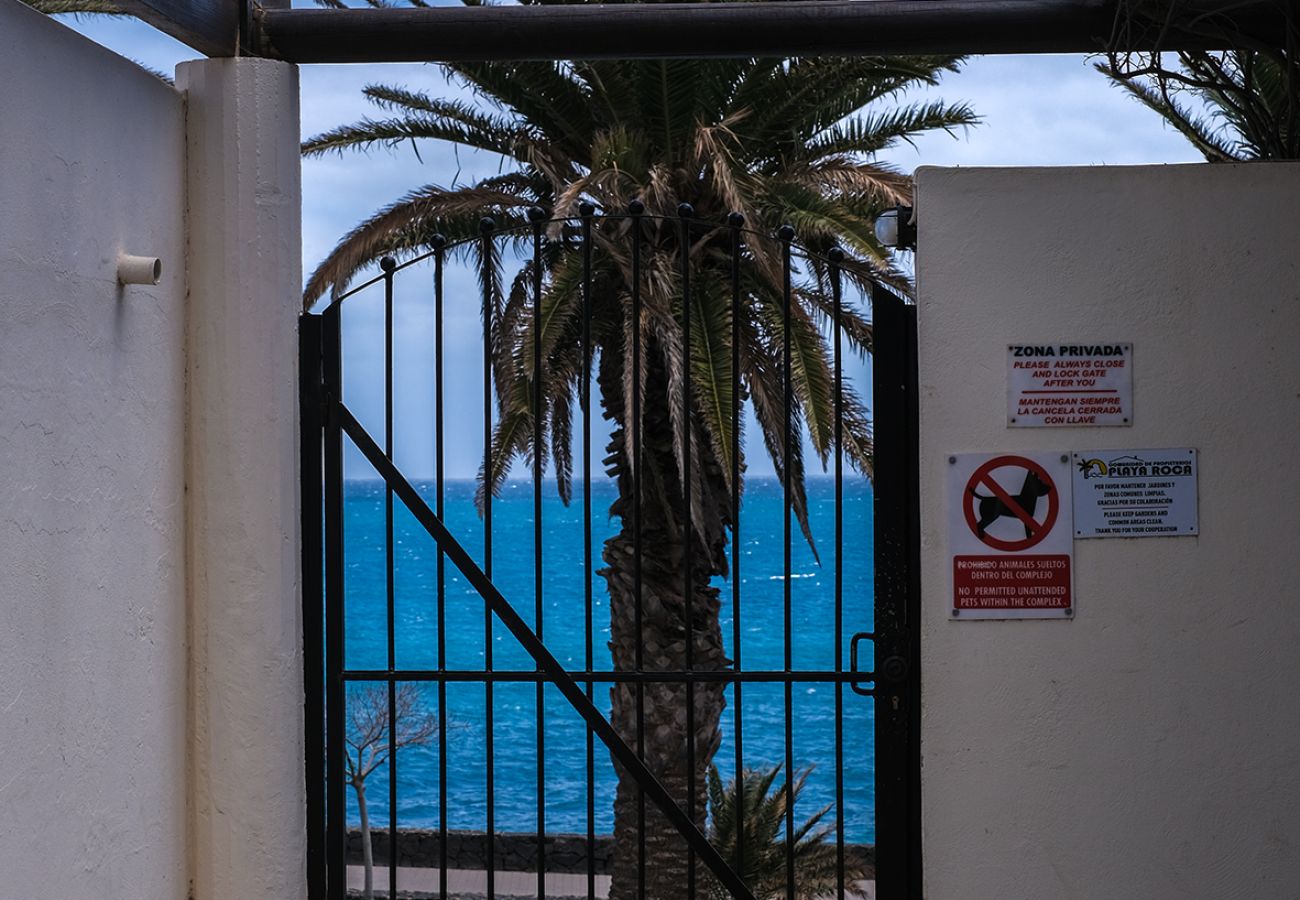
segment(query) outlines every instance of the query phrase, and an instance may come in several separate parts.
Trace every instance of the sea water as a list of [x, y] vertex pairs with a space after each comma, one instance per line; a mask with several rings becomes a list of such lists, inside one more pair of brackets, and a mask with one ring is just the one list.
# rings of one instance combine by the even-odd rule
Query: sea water
[[[609, 597], [599, 575], [601, 545], [620, 525], [607, 511], [616, 494], [613, 482], [592, 480], [593, 567], [584, 566], [581, 482], [566, 507], [552, 482], [543, 484], [543, 616], [535, 622], [532, 483], [509, 481], [492, 505], [492, 581], [567, 670], [586, 669], [584, 577], [592, 578], [594, 671], [609, 670]], [[740, 657], [745, 671], [784, 669], [784, 492], [776, 479], [750, 478], [745, 486], [740, 533]], [[381, 482], [357, 480], [345, 484], [345, 608], [346, 664], [351, 671], [388, 669], [385, 491]], [[794, 524], [790, 584], [792, 608], [791, 653], [794, 671], [835, 669], [835, 490], [831, 478], [809, 477], [809, 515], [815, 552]], [[536, 832], [538, 804], [536, 684], [496, 683], [492, 703], [494, 829], [498, 831]], [[394, 650], [397, 669], [438, 669], [436, 545], [401, 502], [394, 499]], [[484, 831], [488, 826], [486, 689], [482, 683], [453, 682], [446, 687], [447, 828]], [[545, 828], [549, 832], [586, 833], [588, 784], [585, 722], [552, 685], [544, 687]], [[823, 823], [835, 823], [836, 689], [832, 683], [795, 683], [791, 703], [795, 770], [812, 769], [795, 809], [798, 822], [831, 805]], [[871, 491], [867, 480], [846, 472], [843, 496], [843, 663], [847, 668], [851, 636], [872, 629], [873, 568]], [[874, 842], [873, 699], [842, 688], [843, 817], [846, 841]], [[741, 719], [745, 768], [766, 769], [785, 762], [786, 706], [784, 685], [752, 683], [742, 687]], [[445, 584], [445, 669], [483, 671], [485, 662], [485, 603], [448, 561]], [[399, 751], [397, 763], [397, 827], [439, 827], [439, 740]], [[484, 522], [474, 504], [475, 482], [463, 479], [445, 484], [445, 523], [480, 566], [484, 564]], [[593, 782], [595, 833], [610, 833], [616, 777], [607, 750], [596, 740]], [[498, 620], [490, 637], [494, 670], [533, 671], [536, 664]], [[721, 727], [723, 739], [714, 761], [724, 781], [735, 774], [736, 707], [733, 690], [728, 688]], [[389, 825], [389, 769], [381, 765], [365, 783], [372, 826]], [[723, 642], [734, 659], [732, 582], [719, 577]], [[420, 693], [429, 714], [437, 715], [437, 685], [426, 684]], [[592, 700], [607, 715], [611, 685], [596, 684]], [[433, 508], [436, 487], [422, 481], [416, 487]], [[349, 820], [358, 821], [355, 795], [348, 790]]]

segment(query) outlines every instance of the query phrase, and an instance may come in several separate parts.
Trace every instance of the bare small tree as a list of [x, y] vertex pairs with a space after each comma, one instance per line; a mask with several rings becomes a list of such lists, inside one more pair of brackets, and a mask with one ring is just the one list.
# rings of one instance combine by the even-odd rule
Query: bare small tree
[[[395, 685], [392, 705], [390, 709], [388, 685], [381, 683], [367, 683], [348, 696], [348, 733], [346, 739], [346, 771], [348, 782], [356, 793], [359, 811], [364, 874], [364, 899], [373, 900], [373, 853], [365, 788], [367, 778], [388, 761], [392, 751], [428, 745], [438, 734], [438, 719], [423, 707], [420, 690], [417, 685], [408, 682]], [[390, 865], [395, 865], [395, 835], [389, 834]], [[390, 712], [394, 732], [390, 737]]]

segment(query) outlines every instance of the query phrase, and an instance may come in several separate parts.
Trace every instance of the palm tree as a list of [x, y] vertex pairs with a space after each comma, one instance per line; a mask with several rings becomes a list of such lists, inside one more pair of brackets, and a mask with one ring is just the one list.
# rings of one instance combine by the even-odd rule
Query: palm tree
[[[824, 255], [834, 246], [847, 250], [843, 273], [861, 286], [874, 276], [904, 287], [906, 281], [874, 239], [872, 222], [881, 209], [910, 201], [910, 179], [873, 158], [881, 151], [922, 131], [965, 127], [978, 121], [965, 104], [895, 105], [900, 95], [959, 69], [959, 57], [915, 57], [454, 65], [445, 68], [484, 103], [482, 107], [387, 86], [367, 88], [368, 97], [393, 115], [336, 129], [304, 143], [307, 156], [432, 139], [500, 155], [509, 168], [466, 188], [421, 187], [347, 234], [308, 280], [305, 304], [341, 290], [359, 269], [387, 254], [411, 255], [429, 247], [436, 234], [451, 240], [473, 236], [485, 212], [504, 230], [521, 225], [534, 205], [569, 214], [583, 201], [616, 212], [642, 202], [646, 215], [635, 227], [646, 252], [642, 321], [630, 321], [627, 221], [602, 220], [596, 228], [593, 333], [603, 414], [614, 426], [606, 465], [620, 493], [611, 510], [623, 527], [604, 547], [615, 668], [671, 670], [726, 668], [713, 578], [727, 574], [726, 539], [743, 459], [734, 460], [731, 403], [752, 402], [767, 450], [792, 491], [794, 511], [809, 542], [801, 433], [784, 449], [782, 343], [790, 343], [797, 419], [824, 465], [833, 445], [833, 382], [822, 328], [830, 309]], [[549, 451], [532, 443], [532, 391], [543, 391], [542, 425], [564, 499], [571, 495], [571, 411], [583, 368], [577, 298], [580, 258], [563, 226], [555, 226], [545, 264], [543, 384], [531, 383], [533, 321], [526, 302], [527, 268], [506, 297], [496, 284], [487, 323], [498, 349], [494, 376], [499, 404], [492, 470], [481, 472], [483, 489], [497, 491], [516, 456]], [[694, 734], [685, 734], [683, 686], [661, 683], [643, 688], [646, 763], [684, 806], [688, 784], [701, 784], [721, 739], [722, 685], [700, 684], [694, 692]], [[761, 234], [791, 224], [812, 254], [805, 283], [795, 286], [791, 333], [783, 334], [777, 245], [768, 239], [750, 238], [741, 321], [731, 322], [726, 229], [697, 228], [692, 233], [694, 329], [688, 349], [673, 309], [676, 294], [680, 204], [692, 204], [695, 219], [716, 223], [733, 213]], [[655, 809], [646, 811], [648, 900], [677, 898], [686, 879], [681, 839]], [[620, 778], [615, 805], [616, 866], [611, 898], [625, 900], [634, 895], [638, 800], [635, 786]], [[642, 398], [642, 628], [638, 631], [633, 570], [631, 412], [625, 403], [635, 381]], [[843, 452], [852, 465], [869, 475], [872, 450], [867, 416], [860, 398], [847, 386], [843, 396]], [[624, 684], [612, 692], [612, 722], [628, 742], [636, 742], [636, 693]], [[106, 0], [27, 0], [45, 12], [122, 14]], [[852, 349], [869, 353], [872, 328], [858, 311], [845, 309], [842, 324]], [[687, 438], [674, 402], [688, 363], [696, 386]], [[682, 496], [684, 442], [691, 445], [691, 527], [685, 527], [673, 499]], [[634, 375], [627, 340], [641, 340], [645, 364]], [[733, 385], [730, 365], [733, 334], [739, 339], [739, 384]], [[686, 609], [692, 610], [693, 651], [685, 649]], [[683, 566], [690, 554], [692, 598], [686, 602]], [[343, 7], [341, 0], [314, 0], [320, 6]]]
[[[1300, 158], [1300, 20], [1294, 0], [1267, 0], [1250, 10], [1255, 16], [1273, 16], [1265, 34], [1244, 31], [1231, 15], [1220, 15], [1173, 0], [1120, 0], [1114, 44], [1096, 68], [1166, 120], [1213, 163]], [[1162, 52], [1165, 35], [1177, 32], [1196, 35], [1208, 46], [1230, 49]], [[1144, 50], [1120, 50], [1124, 46], [1148, 47]]]
[[[877, 212], [910, 199], [910, 179], [873, 159], [876, 153], [920, 131], [972, 125], [976, 118], [965, 105], [896, 106], [900, 94], [959, 68], [955, 57], [455, 64], [445, 69], [483, 103], [477, 105], [388, 86], [370, 86], [366, 95], [391, 116], [364, 120], [309, 139], [306, 156], [434, 139], [502, 156], [502, 173], [465, 187], [423, 186], [380, 211], [345, 236], [307, 281], [304, 303], [341, 291], [359, 269], [384, 255], [409, 256], [427, 249], [437, 234], [453, 242], [477, 236], [481, 217], [489, 214], [502, 232], [525, 235], [529, 210], [539, 206], [569, 216], [588, 203], [611, 213], [643, 208], [644, 215], [595, 219], [591, 334], [601, 411], [613, 427], [605, 466], [619, 492], [610, 510], [622, 527], [604, 546], [602, 571], [611, 597], [611, 647], [615, 669], [726, 669], [715, 578], [725, 576], [734, 484], [732, 403], [750, 402], [778, 475], [789, 483], [799, 524], [810, 540], [804, 491], [803, 428], [824, 466], [833, 448], [834, 389], [823, 326], [831, 306], [823, 255], [837, 245], [845, 250], [844, 275], [861, 285], [873, 277], [904, 281], [871, 233]], [[572, 491], [572, 406], [583, 389], [582, 263], [571, 223], [553, 222], [542, 258], [545, 282], [539, 323], [532, 318], [530, 262], [507, 289], [486, 277], [485, 326], [492, 332], [498, 410], [491, 470], [481, 471], [481, 491], [499, 491], [514, 458], [550, 455], [563, 499]], [[635, 747], [639, 689], [645, 715], [645, 762], [685, 809], [688, 783], [702, 786], [721, 737], [722, 684], [699, 684], [694, 693], [694, 731], [686, 734], [684, 686], [664, 683], [612, 689], [612, 724]], [[788, 222], [814, 256], [795, 287], [789, 335], [784, 334], [779, 247], [768, 237], [749, 237], [740, 318], [731, 321], [729, 228], [716, 226], [731, 213], [763, 235]], [[676, 900], [687, 882], [685, 844], [653, 808], [646, 813], [646, 897]], [[635, 784], [620, 776], [615, 803], [615, 861], [611, 900], [636, 897], [638, 798]], [[842, 406], [845, 457], [864, 474], [871, 471], [872, 447], [867, 415], [859, 396], [847, 385]], [[633, 388], [641, 396], [641, 616], [634, 598]], [[679, 317], [680, 204], [691, 204], [692, 332], [686, 348]], [[790, 344], [796, 422], [788, 459], [784, 447], [782, 351]], [[643, 246], [640, 322], [631, 319], [629, 242], [634, 236]], [[872, 328], [857, 309], [846, 309], [842, 321], [851, 348], [869, 353]], [[690, 441], [691, 524], [682, 517], [684, 447]], [[688, 366], [694, 387], [690, 417], [679, 416], [683, 374]], [[544, 366], [540, 385], [532, 377], [534, 329], [539, 327]], [[533, 391], [541, 391], [541, 442], [534, 447]], [[732, 335], [738, 338], [739, 384], [733, 396]], [[492, 256], [490, 242], [467, 240], [467, 251]], [[633, 371], [633, 342], [642, 347], [641, 371]], [[691, 596], [686, 599], [684, 565], [689, 553]]]
[[[739, 777], [724, 785], [715, 767], [708, 771], [708, 793], [710, 816], [708, 837], [759, 900], [787, 900], [787, 850], [785, 827], [789, 799], [797, 800], [812, 769], [797, 772], [793, 784], [771, 789], [782, 767], [778, 765], [766, 771], [744, 770]], [[806, 900], [837, 896], [840, 878], [837, 847], [827, 841], [835, 826], [819, 824], [831, 807], [826, 805], [793, 830], [792, 855], [797, 877], [797, 891], [789, 900]], [[870, 878], [870, 870], [858, 853], [846, 854], [843, 884], [851, 891], [855, 882]], [[710, 882], [707, 897], [711, 900], [728, 900], [730, 894], [717, 882]]]
[[1164, 119], [1194, 145], [1209, 162], [1239, 162], [1259, 160], [1300, 158], [1300, 64], [1286, 61], [1286, 56], [1255, 51], [1193, 52], [1177, 53], [1177, 68], [1156, 68], [1137, 76], [1106, 62], [1095, 67]]

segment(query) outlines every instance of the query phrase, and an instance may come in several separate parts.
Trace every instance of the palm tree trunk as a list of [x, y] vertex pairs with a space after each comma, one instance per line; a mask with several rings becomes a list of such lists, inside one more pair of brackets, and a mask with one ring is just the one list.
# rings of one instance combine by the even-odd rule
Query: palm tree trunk
[[[711, 542], [692, 534], [690, 604], [685, 603], [685, 556], [689, 533], [681, 521], [681, 490], [674, 457], [666, 381], [652, 351], [647, 353], [649, 362], [643, 409], [643, 425], [640, 581], [640, 630], [638, 625], [632, 472], [620, 428], [614, 432], [606, 465], [618, 484], [618, 498], [610, 511], [622, 519], [621, 531], [605, 543], [603, 557], [611, 601], [611, 646], [615, 671], [660, 671], [687, 670], [687, 611], [689, 605], [693, 650], [690, 661], [697, 670], [719, 670], [727, 667], [719, 621], [719, 592], [709, 582], [725, 572], [725, 526], [729, 518], [727, 502], [702, 510]], [[694, 686], [693, 734], [688, 732], [688, 688], [682, 682], [621, 683], [612, 688], [612, 725], [634, 749], [643, 745], [646, 764], [685, 811], [694, 784], [694, 820], [703, 829], [705, 817], [706, 772], [721, 741], [720, 722], [725, 703], [724, 684], [703, 682]], [[688, 844], [652, 802], [645, 801], [644, 900], [688, 900]], [[640, 789], [616, 763], [619, 775], [614, 812], [614, 852], [610, 900], [640, 900]], [[621, 394], [614, 374], [602, 366], [601, 384], [606, 416], [624, 423]], [[704, 496], [727, 497], [716, 461], [705, 459], [701, 470], [715, 482]], [[703, 886], [704, 867], [697, 862], [697, 882]]]

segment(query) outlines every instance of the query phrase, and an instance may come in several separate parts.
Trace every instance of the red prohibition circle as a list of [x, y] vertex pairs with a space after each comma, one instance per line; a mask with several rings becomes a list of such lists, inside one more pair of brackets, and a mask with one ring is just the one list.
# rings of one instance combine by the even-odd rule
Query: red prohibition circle
[[[1033, 460], [1013, 455], [1004, 455], [988, 460], [977, 468], [968, 481], [963, 499], [964, 516], [970, 530], [982, 542], [996, 549], [1011, 552], [1027, 550], [1042, 541], [1052, 530], [1060, 509], [1059, 495], [1056, 485], [1046, 470]], [[1047, 502], [1047, 510], [1041, 523], [1021, 506], [1017, 496], [1008, 494], [991, 476], [991, 471], [1004, 467], [1016, 467], [1036, 475], [1047, 488], [1044, 498]], [[984, 524], [992, 524], [1003, 515], [1011, 515], [1027, 525], [1032, 522], [1033, 533], [1025, 540], [1007, 541], [982, 532], [976, 516], [976, 507], [989, 500], [975, 494], [978, 488], [991, 492], [993, 497], [1006, 511]]]

